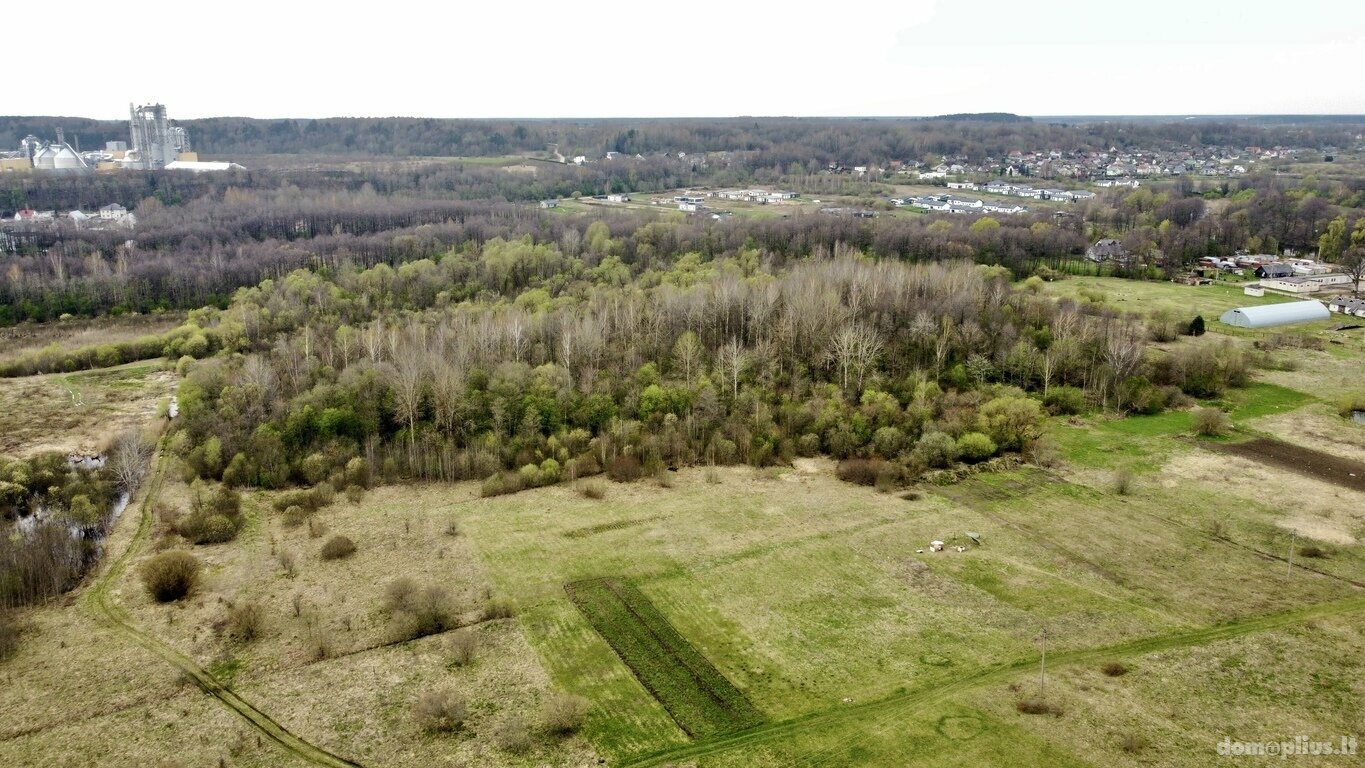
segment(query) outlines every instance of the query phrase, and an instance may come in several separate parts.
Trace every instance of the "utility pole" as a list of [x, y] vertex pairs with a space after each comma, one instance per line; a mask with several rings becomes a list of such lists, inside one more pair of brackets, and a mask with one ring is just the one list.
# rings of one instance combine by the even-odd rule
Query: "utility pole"
[[1045, 626], [1041, 635], [1040, 679], [1040, 699], [1045, 701], [1046, 695], [1046, 656], [1048, 633]]
[[1293, 556], [1297, 538], [1297, 534], [1293, 533], [1291, 536], [1291, 542], [1288, 554], [1287, 561], [1288, 565], [1287, 570], [1287, 577], [1292, 576]]

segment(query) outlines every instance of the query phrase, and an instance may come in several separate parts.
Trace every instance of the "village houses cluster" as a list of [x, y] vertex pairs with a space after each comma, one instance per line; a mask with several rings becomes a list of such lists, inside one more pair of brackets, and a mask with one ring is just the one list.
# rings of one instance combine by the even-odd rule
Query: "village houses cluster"
[[988, 157], [982, 162], [974, 163], [962, 155], [946, 158], [937, 165], [892, 163], [892, 170], [924, 180], [944, 179], [969, 175], [1016, 177], [1067, 178], [1083, 181], [1103, 182], [1118, 179], [1153, 178], [1185, 175], [1230, 176], [1246, 174], [1254, 162], [1292, 156], [1301, 151], [1284, 147], [1265, 148], [1254, 146], [1240, 148], [1216, 146], [1204, 147], [1187, 146], [1171, 150], [1123, 149], [1112, 147], [1107, 151], [1013, 151], [1003, 158]]

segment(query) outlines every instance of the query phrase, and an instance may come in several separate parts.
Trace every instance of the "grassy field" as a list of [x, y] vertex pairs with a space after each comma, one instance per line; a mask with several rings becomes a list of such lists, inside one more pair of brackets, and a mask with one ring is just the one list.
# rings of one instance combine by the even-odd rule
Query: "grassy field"
[[4, 428], [0, 430], [0, 455], [27, 456], [41, 451], [84, 452], [99, 452], [116, 434], [130, 426], [148, 423], [156, 415], [159, 405], [173, 393], [175, 374], [163, 368], [162, 361], [157, 360], [92, 371], [0, 379], [0, 413], [5, 413]]
[[1121, 311], [1145, 315], [1156, 310], [1167, 310], [1192, 317], [1196, 314], [1204, 316], [1210, 327], [1214, 327], [1222, 313], [1232, 308], [1299, 300], [1291, 297], [1268, 294], [1262, 297], [1246, 296], [1240, 283], [1222, 282], [1197, 287], [1162, 281], [1140, 281], [1107, 277], [1073, 277], [1047, 284], [1048, 293], [1080, 300], [1086, 292], [1098, 292], [1103, 295], [1103, 303]]
[[569, 598], [643, 685], [665, 708], [678, 725], [690, 736], [707, 736], [741, 729], [758, 724], [763, 718], [739, 691], [663, 617], [649, 599], [632, 586], [614, 579], [603, 578], [571, 583], [565, 586]]
[[[1365, 556], [1356, 541], [1307, 536], [1331, 547], [1331, 555], [1289, 575], [1282, 558], [1299, 510], [1257, 490], [1276, 478], [1251, 475], [1233, 486], [1177, 416], [1055, 427], [1068, 455], [1065, 467], [983, 474], [910, 500], [840, 483], [827, 462], [807, 459], [775, 478], [744, 469], [682, 470], [667, 484], [609, 485], [607, 499], [589, 499], [567, 485], [481, 500], [472, 486], [395, 487], [372, 491], [358, 506], [342, 501], [318, 513], [325, 529], [285, 528], [263, 494], [247, 502], [247, 527], [234, 543], [196, 548], [209, 578], [194, 600], [169, 607], [150, 603], [135, 581], [136, 563], [114, 589], [130, 617], [303, 739], [363, 764], [587, 765], [602, 755], [612, 764], [851, 765], [1207, 765], [1210, 745], [1223, 735], [1353, 732], [1358, 712], [1339, 703], [1361, 695], [1360, 617]], [[229, 765], [276, 765], [283, 753], [201, 696], [160, 660], [101, 632], [70, 606], [35, 610], [21, 656], [5, 666], [0, 704], [14, 716], [0, 739], [0, 763], [27, 764], [40, 755], [80, 755], [108, 733], [128, 734], [116, 754], [148, 766], [225, 759]], [[382, 606], [384, 587], [397, 574], [449, 586], [463, 622], [480, 622], [479, 608], [490, 596], [513, 601], [516, 617], [473, 624], [482, 644], [474, 665], [453, 667], [441, 636], [401, 642]], [[510, 711], [530, 717], [550, 689], [572, 690], [593, 702], [582, 739], [539, 739], [529, 754], [511, 755], [491, 741], [498, 722]], [[466, 691], [474, 711], [464, 736], [423, 735], [407, 710], [418, 691], [443, 682]], [[227, 603], [246, 600], [264, 605], [268, 631], [250, 646], [232, 646], [216, 631]], [[1067, 437], [1066, 433], [1108, 435], [1141, 460], [1135, 486], [1120, 496], [1108, 485], [1114, 458]], [[1034, 691], [1039, 635], [1049, 635], [1049, 698], [1065, 711], [1061, 718], [1019, 714], [1013, 705]], [[1243, 395], [1244, 423], [1259, 423], [1289, 396], [1281, 387], [1259, 387]], [[325, 563], [314, 552], [331, 533], [346, 533], [360, 545], [355, 557]], [[159, 499], [164, 506], [188, 503], [172, 464]], [[329, 628], [334, 648], [321, 660], [310, 650], [312, 626]], [[1111, 679], [1099, 667], [1119, 660], [1133, 671]], [[945, 553], [922, 552], [933, 537], [950, 543]], [[282, 551], [297, 556], [292, 577], [281, 566]], [[1359, 493], [1334, 500], [1361, 509]], [[1275, 660], [1295, 658], [1299, 675]], [[112, 549], [131, 536], [121, 525]]]

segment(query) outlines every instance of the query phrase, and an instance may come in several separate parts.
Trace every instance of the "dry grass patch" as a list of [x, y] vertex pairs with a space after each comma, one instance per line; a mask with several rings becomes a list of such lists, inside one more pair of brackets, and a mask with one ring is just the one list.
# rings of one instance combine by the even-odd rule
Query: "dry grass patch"
[[95, 453], [120, 433], [131, 427], [142, 427], [155, 418], [160, 402], [172, 393], [175, 380], [174, 372], [161, 370], [159, 363], [140, 362], [96, 371], [0, 379], [0, 413], [5, 413], [5, 428], [0, 431], [0, 454], [25, 457], [44, 451]]
[[1174, 455], [1156, 475], [1164, 487], [1175, 490], [1193, 483], [1217, 488], [1225, 496], [1267, 505], [1281, 511], [1274, 523], [1281, 528], [1318, 541], [1338, 545], [1351, 545], [1357, 541], [1358, 532], [1365, 528], [1365, 495], [1327, 482], [1285, 471], [1235, 455], [1197, 450]]

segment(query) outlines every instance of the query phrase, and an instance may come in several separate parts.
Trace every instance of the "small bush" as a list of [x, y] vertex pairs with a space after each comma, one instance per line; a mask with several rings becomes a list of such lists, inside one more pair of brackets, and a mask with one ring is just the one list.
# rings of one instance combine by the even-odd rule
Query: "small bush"
[[1016, 708], [1020, 713], [1037, 715], [1042, 714], [1052, 715], [1059, 718], [1063, 713], [1063, 709], [1059, 706], [1038, 698], [1022, 699], [1016, 703]]
[[1128, 754], [1136, 754], [1141, 752], [1147, 748], [1148, 742], [1146, 738], [1140, 735], [1131, 733], [1126, 733], [1122, 738], [1121, 743], [1121, 747], [1124, 752]]
[[223, 515], [215, 514], [205, 514], [200, 512], [181, 517], [176, 524], [176, 532], [194, 544], [209, 544], [224, 543], [234, 539], [239, 529], [240, 518], [235, 521]]
[[519, 492], [527, 487], [526, 478], [520, 473], [499, 473], [486, 478], [480, 487], [480, 496], [485, 497], [491, 497]]
[[416, 581], [409, 577], [400, 577], [391, 581], [385, 588], [385, 608], [390, 611], [399, 611], [407, 609], [419, 587]]
[[308, 519], [308, 532], [309, 538], [319, 538], [327, 533], [328, 527], [322, 521], [315, 517]]
[[479, 636], [468, 629], [460, 629], [451, 634], [447, 642], [447, 646], [451, 655], [452, 662], [458, 666], [465, 666], [473, 661], [479, 645]]
[[323, 560], [333, 560], [345, 558], [353, 554], [357, 549], [355, 544], [350, 538], [340, 535], [331, 537], [321, 548], [320, 555]]
[[840, 461], [836, 470], [837, 477], [843, 481], [859, 485], [872, 486], [876, 484], [879, 472], [887, 462], [880, 459], [851, 458]]
[[606, 498], [606, 488], [603, 483], [596, 481], [585, 481], [577, 484], [577, 490], [583, 497], [591, 499], [600, 500]]
[[313, 511], [305, 507], [297, 505], [291, 505], [285, 509], [282, 520], [284, 526], [290, 528], [296, 527], [304, 523], [313, 515]]
[[443, 531], [444, 535], [451, 537], [457, 537], [461, 535], [461, 529], [458, 521], [454, 519], [450, 519], [447, 523]]
[[419, 726], [428, 731], [435, 732], [452, 732], [460, 729], [468, 716], [468, 706], [464, 697], [451, 687], [426, 691], [419, 695], [412, 708], [412, 714]]
[[197, 558], [185, 550], [169, 550], [152, 557], [142, 568], [142, 581], [149, 594], [159, 602], [171, 602], [182, 598], [190, 593], [198, 583], [200, 571], [200, 564]]
[[960, 458], [967, 463], [976, 463], [992, 457], [997, 452], [997, 444], [986, 435], [979, 432], [968, 432], [959, 437], [956, 443], [957, 450]]
[[514, 614], [514, 609], [510, 602], [499, 600], [494, 600], [487, 603], [484, 607], [481, 613], [482, 620], [486, 621], [493, 620], [511, 618]]
[[542, 706], [541, 717], [543, 726], [547, 732], [557, 735], [567, 735], [573, 733], [580, 729], [587, 715], [589, 703], [585, 698], [569, 694], [555, 693], [548, 697]]
[[1127, 496], [1132, 492], [1135, 484], [1135, 477], [1133, 471], [1127, 468], [1120, 468], [1115, 472], [1113, 480], [1113, 487], [1115, 494], [1122, 496]]
[[719, 472], [713, 467], [708, 467], [704, 473], [704, 481], [710, 484], [721, 484], [721, 478]]
[[1119, 677], [1125, 675], [1130, 671], [1128, 667], [1121, 662], [1111, 661], [1101, 666], [1101, 670], [1107, 677]]
[[1300, 548], [1300, 555], [1306, 558], [1324, 558], [1328, 556], [1328, 552], [1319, 546], [1313, 545], [1307, 545]]
[[323, 660], [334, 656], [336, 651], [334, 634], [316, 614], [309, 614], [304, 635], [305, 648], [313, 661]]
[[272, 505], [275, 510], [281, 512], [287, 512], [290, 507], [299, 507], [308, 512], [313, 512], [330, 502], [335, 493], [329, 484], [323, 483], [310, 489], [299, 489], [282, 492], [273, 499]]
[[418, 588], [411, 579], [400, 579], [391, 583], [387, 595], [387, 604], [397, 623], [397, 633], [400, 638], [411, 639], [441, 633], [457, 626], [457, 618], [451, 604], [450, 595], [444, 586], [433, 584]]
[[1072, 415], [1084, 413], [1087, 406], [1084, 390], [1076, 387], [1064, 386], [1056, 386], [1049, 389], [1043, 400], [1044, 404], [1048, 411], [1054, 415]]
[[526, 722], [521, 716], [514, 714], [508, 714], [499, 720], [493, 730], [493, 738], [498, 747], [504, 751], [514, 754], [523, 754], [530, 750], [532, 743], [532, 739], [529, 727]]
[[358, 504], [364, 496], [365, 490], [362, 486], [353, 484], [346, 487], [344, 493], [348, 501], [353, 504]]
[[260, 604], [246, 601], [240, 601], [229, 609], [226, 627], [226, 633], [230, 640], [241, 643], [250, 643], [263, 635], [265, 612]]
[[1196, 434], [1203, 436], [1218, 436], [1226, 434], [1230, 428], [1230, 422], [1227, 414], [1217, 408], [1205, 407], [1194, 410], [1193, 418], [1193, 428]]
[[950, 435], [940, 432], [927, 432], [918, 441], [913, 452], [914, 456], [925, 466], [933, 468], [941, 468], [950, 466], [957, 458], [957, 443]]
[[636, 481], [643, 475], [643, 468], [639, 459], [632, 455], [623, 454], [616, 457], [609, 462], [607, 469], [608, 476], [615, 481], [624, 483]]
[[296, 574], [297, 558], [292, 550], [280, 550], [277, 554], [277, 560], [280, 565], [282, 570], [287, 578], [293, 578]]

